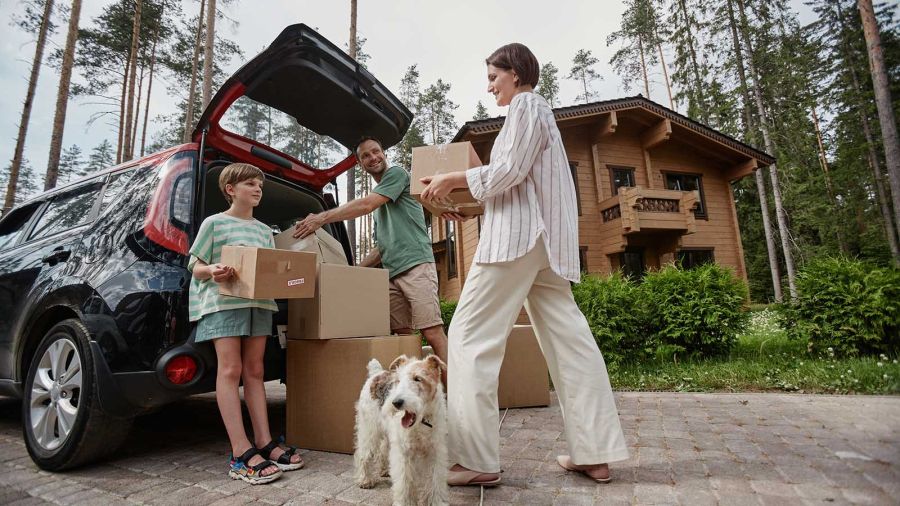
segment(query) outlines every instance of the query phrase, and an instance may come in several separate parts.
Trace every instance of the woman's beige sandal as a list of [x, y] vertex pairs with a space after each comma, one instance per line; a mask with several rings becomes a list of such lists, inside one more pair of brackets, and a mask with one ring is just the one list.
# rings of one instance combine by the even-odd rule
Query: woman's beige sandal
[[607, 471], [607, 477], [597, 477], [588, 473], [588, 470], [582, 467], [589, 467], [576, 465], [571, 462], [571, 457], [567, 455], [561, 455], [557, 457], [557, 463], [563, 468], [568, 471], [578, 472], [599, 483], [608, 483], [612, 480]]

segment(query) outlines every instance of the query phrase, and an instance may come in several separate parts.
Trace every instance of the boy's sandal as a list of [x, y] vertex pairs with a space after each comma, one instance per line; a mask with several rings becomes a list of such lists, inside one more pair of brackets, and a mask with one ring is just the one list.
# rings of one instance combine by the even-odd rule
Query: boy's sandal
[[559, 466], [568, 471], [580, 473], [589, 478], [601, 484], [610, 482], [612, 478], [608, 475], [605, 477], [596, 477], [588, 473], [586, 469], [579, 469], [576, 465], [571, 462], [571, 457], [567, 455], [559, 455], [557, 458], [557, 462]]
[[[292, 456], [299, 455], [297, 447], [288, 446], [279, 457], [274, 462], [277, 467], [283, 471], [290, 471], [300, 469], [305, 465], [302, 458], [297, 462], [292, 462]], [[279, 437], [278, 441], [274, 440], [260, 449], [260, 454], [265, 458], [272, 460], [271, 456], [273, 451], [284, 443], [284, 437]]]
[[[251, 467], [248, 463], [250, 459], [259, 454], [259, 450], [251, 446], [251, 448], [244, 452], [241, 456], [236, 458], [232, 456], [228, 475], [233, 479], [239, 479], [253, 485], [269, 483], [281, 477], [282, 471], [276, 464], [267, 459]], [[276, 467], [276, 471], [267, 475], [263, 475], [261, 471], [271, 467]]]

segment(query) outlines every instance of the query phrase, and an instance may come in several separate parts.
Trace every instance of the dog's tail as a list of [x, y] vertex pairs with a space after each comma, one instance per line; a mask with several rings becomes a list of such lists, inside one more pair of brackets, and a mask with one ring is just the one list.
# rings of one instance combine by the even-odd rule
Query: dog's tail
[[374, 358], [369, 361], [367, 365], [368, 377], [371, 377], [383, 371], [384, 371], [383, 367], [377, 359]]

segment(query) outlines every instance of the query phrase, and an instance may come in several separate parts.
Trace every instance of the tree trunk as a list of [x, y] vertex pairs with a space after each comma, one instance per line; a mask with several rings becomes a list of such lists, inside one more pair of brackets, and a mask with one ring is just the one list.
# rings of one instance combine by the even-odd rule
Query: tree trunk
[[660, 41], [657, 45], [664, 77], [669, 100], [670, 105], [670, 109], [675, 110], [675, 107], [672, 92], [671, 85], [669, 79], [667, 68], [664, 57], [663, 52]]
[[124, 128], [123, 153], [122, 162], [133, 159], [132, 140], [132, 132], [134, 117], [135, 90], [137, 71], [137, 61], [140, 39], [141, 14], [142, 10], [142, 0], [136, 0], [133, 27], [130, 57], [130, 68], [129, 81], [127, 95], [126, 114]]
[[191, 142], [191, 136], [193, 124], [194, 110], [194, 104], [196, 99], [197, 73], [198, 62], [200, 50], [200, 40], [204, 24], [204, 16], [205, 0], [200, 0], [200, 11], [198, 19], [198, 24], [195, 41], [191, 72], [190, 86], [187, 103], [185, 117], [183, 136], [182, 140], [186, 143]]
[[[351, 0], [350, 25], [349, 56], [355, 60], [357, 55], [357, 0]], [[347, 203], [355, 199], [355, 185], [356, 171], [354, 166], [347, 173], [346, 187]], [[357, 255], [356, 219], [351, 219], [346, 222], [351, 249]]]
[[[815, 106], [811, 110], [816, 134], [819, 153], [820, 165], [823, 170], [827, 192], [832, 204], [834, 211], [836, 217], [840, 216], [840, 209], [834, 193], [829, 168], [823, 143]], [[836, 224], [836, 233], [840, 249], [844, 254], [849, 254], [849, 249], [842, 232], [840, 219]]]
[[691, 60], [691, 68], [694, 79], [694, 88], [693, 93], [696, 104], [699, 107], [702, 123], [708, 123], [708, 116], [705, 101], [703, 98], [702, 85], [695, 51], [693, 34], [691, 28], [690, 18], [687, 10], [685, 0], [679, 0], [679, 5], [681, 8], [684, 18], [688, 44], [689, 52]]
[[[150, 100], [152, 91], [153, 77], [156, 59], [156, 49], [159, 37], [159, 28], [158, 25], [154, 32], [153, 42], [151, 52], [151, 57], [148, 81], [148, 87], [144, 114], [144, 118], [142, 130], [140, 156], [143, 157], [145, 153], [145, 149], [147, 128], [149, 111]], [[162, 20], [162, 12], [160, 12], [160, 23]]]
[[3, 209], [10, 209], [14, 204], [20, 170], [22, 162], [27, 131], [34, 100], [35, 92], [43, 57], [53, 4], [53, 0], [45, 0], [44, 9], [36, 43], [35, 53], [30, 74], [18, 130], [12, 163], [9, 175]]
[[645, 96], [650, 100], [649, 83], [644, 53], [643, 43], [642, 39], [639, 34], [638, 41], [641, 60], [641, 64], [645, 89]]
[[894, 220], [898, 235], [900, 235], [900, 146], [890, 93], [890, 88], [884, 62], [883, 49], [878, 26], [871, 0], [857, 0], [865, 36], [876, 103], [881, 129], [886, 162], [893, 202]]
[[[783, 299], [780, 270], [770, 218], [767, 200], [767, 192], [763, 170], [758, 168], [755, 175], [761, 210], [761, 214], [766, 241], [767, 251], [774, 292], [775, 300], [780, 303]], [[749, 94], [741, 46], [733, 11], [731, 0], [727, 0], [727, 5], [733, 45], [742, 94], [745, 132], [749, 134], [754, 128], [750, 111], [751, 101]]]
[[[796, 282], [796, 274], [790, 244], [789, 231], [780, 188], [777, 165], [773, 163], [769, 168], [769, 172], [772, 186], [777, 218], [790, 291], [792, 300], [797, 297]], [[745, 48], [749, 55], [748, 64], [751, 76], [754, 80], [753, 89], [760, 129], [763, 137], [766, 151], [771, 154], [776, 153], [775, 145], [770, 136], [762, 94], [760, 78], [755, 66], [753, 48], [747, 32], [748, 25], [744, 9], [743, 0], [737, 0], [742, 22], [741, 33]]]
[[137, 141], [138, 128], [140, 121], [140, 114], [142, 102], [144, 74], [147, 67], [141, 62], [139, 75], [137, 79], [137, 91], [136, 95], [134, 119], [131, 139], [131, 143], [129, 147], [129, 152], [130, 158], [134, 158], [135, 145]]
[[212, 91], [213, 69], [215, 34], [216, 0], [208, 0], [208, 8], [206, 14], [206, 33], [204, 49], [203, 81], [202, 94], [202, 105], [205, 110], [211, 99]]
[[125, 111], [126, 97], [128, 85], [128, 80], [130, 73], [130, 60], [127, 60], [125, 66], [125, 70], [123, 75], [122, 88], [120, 99], [120, 108], [118, 132], [118, 138], [116, 158], [116, 164], [119, 164], [122, 160], [123, 151], [122, 149], [124, 136], [123, 136], [125, 116]]
[[846, 65], [851, 77], [857, 102], [856, 106], [859, 113], [861, 125], [866, 139], [868, 163], [873, 172], [879, 206], [884, 224], [885, 234], [889, 244], [895, 264], [900, 265], [900, 245], [898, 245], [898, 235], [891, 212], [890, 201], [884, 186], [883, 175], [876, 147], [874, 136], [872, 132], [867, 111], [867, 104], [862, 98], [862, 88], [856, 69], [856, 63], [844, 28], [845, 18], [840, 2], [837, 2], [838, 18], [841, 25], [837, 28], [841, 31], [842, 48]]
[[63, 57], [54, 118], [51, 137], [48, 164], [45, 180], [45, 190], [50, 189], [56, 186], [62, 144], [72, 71], [74, 64], [76, 46], [78, 35], [78, 29], [82, 0], [73, 0], [71, 8], [67, 37]]

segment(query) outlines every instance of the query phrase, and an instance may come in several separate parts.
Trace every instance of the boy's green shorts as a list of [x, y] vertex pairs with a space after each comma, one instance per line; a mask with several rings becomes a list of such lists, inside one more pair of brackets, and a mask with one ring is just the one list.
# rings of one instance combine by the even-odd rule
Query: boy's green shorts
[[273, 311], [259, 308], [236, 308], [238, 309], [225, 310], [205, 315], [198, 322], [195, 338], [195, 342], [202, 342], [224, 337], [237, 337], [268, 336], [272, 335]]

